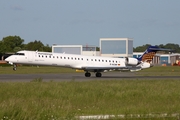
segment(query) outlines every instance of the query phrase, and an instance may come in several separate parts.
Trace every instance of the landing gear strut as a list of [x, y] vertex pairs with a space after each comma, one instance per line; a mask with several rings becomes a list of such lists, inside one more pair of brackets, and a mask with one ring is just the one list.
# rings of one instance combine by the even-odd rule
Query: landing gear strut
[[15, 64], [13, 64], [13, 70], [16, 71], [17, 69], [17, 65]]
[[90, 77], [91, 75], [91, 73], [87, 72], [85, 73], [85, 77]]

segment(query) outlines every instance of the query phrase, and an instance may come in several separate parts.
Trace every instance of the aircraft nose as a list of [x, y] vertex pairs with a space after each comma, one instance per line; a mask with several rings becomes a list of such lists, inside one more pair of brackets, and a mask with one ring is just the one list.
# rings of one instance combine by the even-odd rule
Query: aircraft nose
[[10, 59], [12, 58], [9, 57], [5, 59], [6, 62], [12, 65], [13, 63]]
[[8, 62], [9, 61], [9, 57], [4, 60]]

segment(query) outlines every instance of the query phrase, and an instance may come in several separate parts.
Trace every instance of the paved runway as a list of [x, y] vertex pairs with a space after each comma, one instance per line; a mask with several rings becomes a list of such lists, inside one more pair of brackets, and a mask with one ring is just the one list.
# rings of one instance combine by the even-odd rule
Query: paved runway
[[139, 76], [134, 73], [128, 72], [110, 72], [106, 73], [102, 73], [102, 77], [100, 78], [95, 77], [95, 74], [93, 73], [92, 72], [91, 77], [86, 77], [85, 78], [84, 73], [68, 73], [50, 74], [0, 74], [0, 80], [1, 82], [8, 81], [16, 82], [21, 81], [27, 82], [30, 81], [40, 78], [44, 81], [51, 81], [49, 80], [58, 81], [69, 81], [73, 80], [78, 81], [97, 80], [115, 80], [132, 79], [165, 79], [175, 79], [180, 80], [180, 76]]

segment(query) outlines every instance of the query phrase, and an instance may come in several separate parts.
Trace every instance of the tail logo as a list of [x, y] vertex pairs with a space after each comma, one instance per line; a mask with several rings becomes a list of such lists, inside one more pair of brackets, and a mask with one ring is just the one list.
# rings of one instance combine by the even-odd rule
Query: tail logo
[[157, 52], [151, 52], [144, 54], [142, 57], [142, 61], [145, 62], [143, 61], [150, 62], [151, 62], [153, 58], [156, 53]]
[[157, 51], [174, 51], [172, 49], [168, 49], [160, 48], [156, 46], [149, 46], [147, 50], [145, 51], [143, 55], [136, 59], [140, 60], [138, 61], [149, 62], [149, 63], [152, 62], [153, 58], [155, 55]]

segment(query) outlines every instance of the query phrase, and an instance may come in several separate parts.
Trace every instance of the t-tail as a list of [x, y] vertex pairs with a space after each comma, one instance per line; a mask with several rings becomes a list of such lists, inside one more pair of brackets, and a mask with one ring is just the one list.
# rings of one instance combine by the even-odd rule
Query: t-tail
[[160, 48], [156, 46], [149, 46], [143, 54], [144, 55], [141, 55], [138, 59], [137, 57], [138, 61], [143, 62], [148, 62], [148, 63], [152, 62], [153, 58], [155, 55], [157, 51], [173, 51], [169, 49]]
[[139, 62], [139, 64], [135, 67], [140, 67], [142, 69], [148, 68], [154, 66], [151, 64], [154, 57], [158, 50], [159, 51], [171, 51], [173, 50], [169, 49], [160, 48], [156, 46], [149, 46], [143, 54], [142, 56], [141, 54], [141, 56], [137, 58]]

